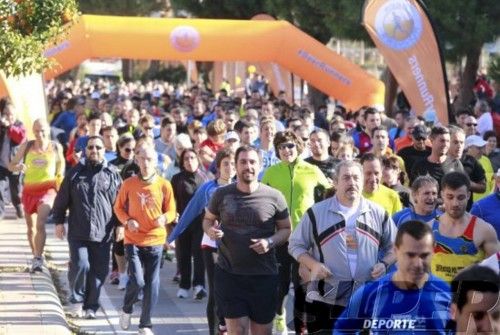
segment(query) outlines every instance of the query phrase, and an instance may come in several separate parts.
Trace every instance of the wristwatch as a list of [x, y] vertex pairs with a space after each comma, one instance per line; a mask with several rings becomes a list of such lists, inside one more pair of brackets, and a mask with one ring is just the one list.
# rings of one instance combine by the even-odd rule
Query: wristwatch
[[271, 238], [267, 238], [268, 246], [270, 248], [274, 247], [274, 240]]

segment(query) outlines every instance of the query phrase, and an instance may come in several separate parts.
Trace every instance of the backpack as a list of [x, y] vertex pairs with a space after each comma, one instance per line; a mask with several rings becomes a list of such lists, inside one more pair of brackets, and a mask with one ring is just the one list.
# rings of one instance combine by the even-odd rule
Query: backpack
[[[334, 278], [330, 278], [330, 280], [326, 280], [312, 281], [307, 284], [306, 293], [306, 301], [308, 302], [319, 301], [331, 305], [337, 304], [337, 296], [351, 296], [358, 284], [353, 281], [340, 281]], [[324, 264], [324, 254], [322, 249], [317, 227], [316, 217], [312, 208], [308, 208], [307, 214], [311, 222], [313, 238], [319, 253], [319, 261]]]

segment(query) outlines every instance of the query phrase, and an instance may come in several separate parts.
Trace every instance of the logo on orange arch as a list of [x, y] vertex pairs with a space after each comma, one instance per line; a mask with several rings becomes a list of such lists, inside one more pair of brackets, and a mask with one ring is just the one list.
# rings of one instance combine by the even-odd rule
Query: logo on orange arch
[[201, 39], [200, 34], [197, 29], [191, 26], [182, 25], [173, 29], [170, 35], [170, 41], [173, 47], [177, 50], [181, 52], [190, 52], [194, 50], [199, 46]]

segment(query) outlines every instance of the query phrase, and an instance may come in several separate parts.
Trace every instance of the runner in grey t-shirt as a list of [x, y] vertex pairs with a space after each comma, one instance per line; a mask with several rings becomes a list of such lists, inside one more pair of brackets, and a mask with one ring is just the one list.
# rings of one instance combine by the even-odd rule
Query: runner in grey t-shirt
[[257, 189], [251, 193], [246, 193], [239, 190], [236, 184], [231, 184], [220, 188], [214, 193], [207, 209], [219, 218], [220, 228], [225, 234], [219, 243], [219, 252], [218, 265], [229, 273], [248, 275], [277, 274], [277, 264], [274, 249], [264, 254], [257, 254], [250, 247], [253, 239], [266, 239], [274, 234], [276, 230], [276, 220], [283, 220], [288, 218], [288, 210], [285, 200], [280, 192], [266, 185], [259, 183]]
[[291, 224], [285, 199], [280, 192], [258, 182], [257, 177], [260, 170], [260, 159], [256, 148], [249, 146], [241, 146], [235, 153], [237, 177], [237, 183], [220, 188], [214, 193], [205, 214], [203, 225], [204, 231], [211, 239], [219, 241], [219, 258], [215, 269], [214, 287], [216, 304], [226, 321], [228, 333], [248, 334], [251, 328], [254, 335], [271, 334], [277, 301], [278, 273], [274, 247], [286, 243], [290, 234]]

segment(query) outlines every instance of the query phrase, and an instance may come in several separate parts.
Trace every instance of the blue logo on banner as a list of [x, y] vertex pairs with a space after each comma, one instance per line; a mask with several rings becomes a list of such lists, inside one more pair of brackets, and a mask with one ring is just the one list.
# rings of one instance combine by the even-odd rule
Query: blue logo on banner
[[420, 39], [422, 31], [422, 20], [418, 11], [411, 3], [405, 0], [391, 0], [382, 6], [377, 12], [375, 20], [375, 29], [381, 41], [387, 46], [396, 50], [402, 50], [410, 48]]

